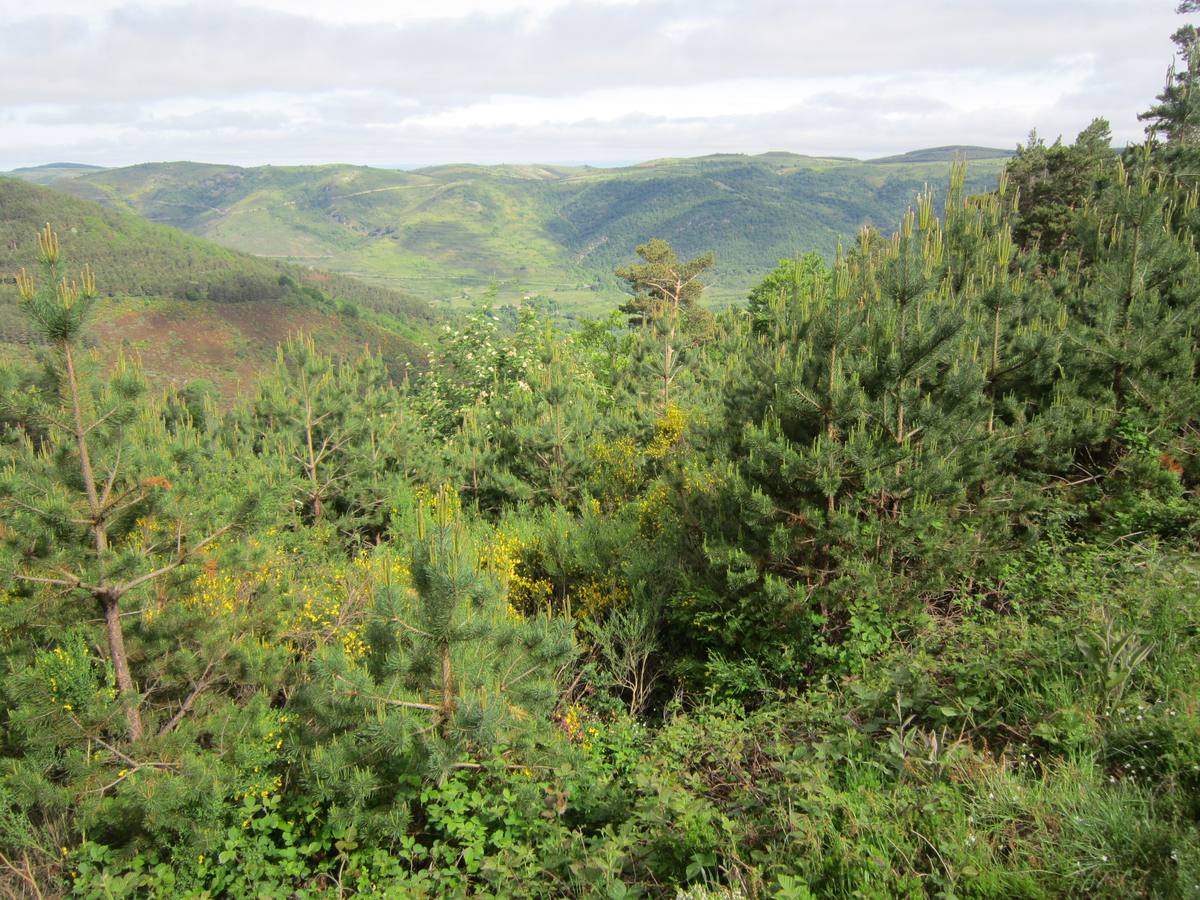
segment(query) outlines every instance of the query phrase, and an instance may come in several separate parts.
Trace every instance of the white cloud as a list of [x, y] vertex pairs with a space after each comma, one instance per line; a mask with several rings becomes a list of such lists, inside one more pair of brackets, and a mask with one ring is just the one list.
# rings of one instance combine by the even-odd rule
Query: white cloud
[[361, 162], [387, 165], [461, 161], [633, 160], [645, 156], [784, 149], [800, 152], [873, 155], [945, 143], [1013, 144], [1035, 126], [1042, 134], [1072, 136], [1096, 114], [1110, 117], [1119, 141], [1138, 138], [1136, 112], [1149, 106], [1170, 58], [1174, 0], [1064, 0], [1052, 5], [1024, 0], [922, 0], [905, 5], [873, 0], [848, 5], [785, 0], [444, 0], [437, 4], [344, 0], [208, 0], [58, 0], [46, 16], [12, 0], [0, 0], [7, 36], [0, 50], [0, 168], [60, 159], [114, 164], [184, 158], [245, 163]]

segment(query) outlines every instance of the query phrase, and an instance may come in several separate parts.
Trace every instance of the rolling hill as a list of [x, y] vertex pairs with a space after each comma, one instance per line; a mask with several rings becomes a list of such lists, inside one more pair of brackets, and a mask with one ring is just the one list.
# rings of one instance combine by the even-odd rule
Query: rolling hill
[[455, 303], [492, 288], [503, 302], [531, 294], [545, 294], [566, 310], [602, 311], [621, 301], [612, 269], [632, 258], [634, 246], [654, 236], [669, 239], [682, 254], [716, 251], [710, 301], [718, 304], [738, 299], [780, 258], [812, 249], [832, 255], [839, 237], [854, 233], [864, 222], [889, 226], [924, 185], [943, 186], [952, 158], [971, 158], [969, 188], [992, 188], [1009, 152], [975, 147], [945, 147], [874, 161], [812, 157], [776, 152], [752, 156], [729, 154], [683, 159], [661, 159], [621, 168], [520, 165], [450, 165], [407, 171], [341, 165], [249, 168], [193, 163], [159, 163], [96, 171], [39, 173], [58, 190], [130, 211], [248, 253], [337, 271], [431, 301]]
[[119, 348], [138, 352], [152, 378], [165, 383], [209, 379], [226, 398], [274, 361], [275, 346], [293, 332], [309, 332], [331, 353], [356, 353], [366, 344], [379, 349], [398, 373], [406, 362], [417, 364], [425, 357], [420, 342], [436, 316], [422, 301], [378, 286], [364, 285], [344, 275], [324, 273], [240, 253], [129, 213], [15, 179], [0, 178], [0, 354], [29, 355], [34, 338], [20, 311], [11, 273], [23, 266], [34, 268], [37, 230], [48, 221], [59, 233], [64, 256], [72, 265], [92, 264], [102, 297], [90, 332], [109, 356]]

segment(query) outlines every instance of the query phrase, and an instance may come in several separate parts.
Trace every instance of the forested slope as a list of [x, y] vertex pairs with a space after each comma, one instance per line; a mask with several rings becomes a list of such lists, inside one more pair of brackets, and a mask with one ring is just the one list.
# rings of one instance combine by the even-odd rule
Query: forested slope
[[0, 179], [0, 271], [6, 274], [0, 290], [0, 339], [11, 356], [36, 341], [36, 333], [20, 310], [11, 274], [36, 259], [36, 234], [48, 222], [55, 223], [79, 264], [88, 263], [101, 274], [98, 286], [106, 300], [97, 311], [96, 335], [110, 352], [123, 345], [146, 355], [147, 368], [158, 378], [180, 383], [200, 377], [210, 380], [227, 394], [240, 384], [248, 384], [273, 361], [276, 344], [299, 331], [316, 333], [330, 352], [355, 353], [365, 343], [385, 352], [394, 371], [401, 372], [406, 361], [418, 363], [425, 355], [418, 343], [431, 328], [435, 316], [428, 306], [408, 296], [339, 275], [293, 267], [230, 250], [136, 216], [13, 179]]
[[[957, 147], [907, 157], [867, 162], [776, 153], [658, 160], [623, 168], [540, 166], [442, 166], [408, 172], [341, 165], [249, 168], [189, 163], [157, 163], [96, 172], [54, 182], [57, 188], [126, 209], [240, 250], [346, 272], [431, 300], [455, 301], [495, 285], [504, 301], [542, 292], [569, 310], [600, 312], [620, 301], [611, 269], [631, 258], [634, 246], [653, 237], [666, 238], [686, 254], [714, 250], [717, 262], [710, 275], [710, 303], [740, 300], [762, 271], [784, 257], [815, 249], [831, 259], [839, 236], [854, 233], [862, 225], [892, 222], [925, 184], [943, 185]], [[975, 158], [969, 176], [973, 189], [991, 188], [1008, 152], [961, 147]]]

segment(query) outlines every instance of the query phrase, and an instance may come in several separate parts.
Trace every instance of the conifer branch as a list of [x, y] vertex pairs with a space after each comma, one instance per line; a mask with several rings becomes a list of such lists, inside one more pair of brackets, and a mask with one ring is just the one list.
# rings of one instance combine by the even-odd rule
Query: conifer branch
[[[51, 519], [56, 518], [52, 514], [42, 509], [23, 502], [14, 498], [8, 498], [8, 503], [13, 506], [20, 508], [37, 516], [44, 519]], [[74, 524], [90, 526], [93, 522], [89, 519], [73, 518], [69, 520]]]
[[336, 680], [350, 687], [352, 691], [352, 696], [361, 696], [373, 701], [397, 707], [427, 711], [438, 711], [442, 708], [438, 705], [411, 701], [404, 701], [379, 695], [363, 690], [341, 674], [335, 674]]
[[506, 690], [519, 683], [525, 678], [537, 671], [542, 667], [540, 663], [536, 663], [519, 675], [512, 679], [503, 681], [501, 685], [501, 691]]
[[433, 640], [433, 636], [429, 633], [407, 623], [397, 617], [392, 617], [391, 621], [408, 631], [412, 632], [427, 639]]
[[106, 506], [111, 495], [120, 466], [123, 447], [118, 447], [117, 454], [101, 494], [100, 500], [101, 506]]
[[103, 795], [142, 769], [161, 769], [171, 771], [177, 771], [179, 767], [170, 763], [152, 762], [133, 763], [131, 768], [123, 770], [116, 779], [99, 788], [94, 789], [88, 793], [97, 793]]
[[179, 543], [176, 557], [165, 565], [144, 574], [136, 577], [122, 585], [108, 589], [107, 594], [114, 599], [118, 599], [137, 587], [147, 582], [158, 578], [182, 566], [193, 556], [231, 530], [232, 525], [226, 525], [211, 534], [193, 546], [185, 548]]
[[93, 431], [118, 412], [118, 408], [114, 407], [100, 416], [94, 421], [83, 429], [83, 435], [87, 436]]
[[137, 487], [123, 492], [116, 498], [106, 503], [102, 499], [96, 522], [103, 523], [109, 521], [119, 512], [142, 501], [147, 495], [143, 489]]
[[46, 584], [69, 588], [77, 588], [93, 594], [102, 589], [97, 586], [86, 583], [74, 576], [69, 576], [65, 578], [52, 578], [40, 576], [34, 576], [18, 573], [15, 577], [19, 580], [29, 582]]

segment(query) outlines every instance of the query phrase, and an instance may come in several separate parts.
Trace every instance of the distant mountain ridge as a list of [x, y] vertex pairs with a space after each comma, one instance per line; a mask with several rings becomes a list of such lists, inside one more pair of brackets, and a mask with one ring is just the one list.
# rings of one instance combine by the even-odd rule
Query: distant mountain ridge
[[971, 145], [950, 145], [941, 147], [928, 148], [890, 156], [871, 159], [866, 161], [874, 164], [887, 163], [950, 162], [959, 159], [970, 161], [977, 160], [986, 160], [1007, 159], [1015, 155], [1015, 151]]
[[[812, 250], [831, 256], [840, 237], [852, 235], [866, 222], [889, 227], [926, 183], [938, 191], [946, 182], [953, 158], [970, 158], [969, 189], [991, 189], [1010, 152], [965, 146], [934, 148], [872, 161], [805, 156], [779, 151], [755, 155], [729, 154], [653, 160], [626, 167], [449, 164], [408, 171], [347, 165], [242, 167], [184, 162], [156, 163], [78, 173], [55, 167], [51, 187], [138, 214], [249, 253], [342, 272], [431, 301], [456, 303], [489, 292], [504, 302], [542, 293], [569, 310], [600, 312], [620, 303], [620, 288], [611, 271], [631, 258], [636, 244], [663, 236], [685, 255], [714, 250], [716, 259], [709, 298], [719, 303], [738, 300], [779, 258]], [[49, 178], [51, 173], [34, 170], [33, 177]]]
[[27, 181], [34, 184], [49, 185], [66, 178], [74, 178], [85, 174], [104, 171], [105, 167], [69, 162], [59, 162], [15, 169], [10, 172], [1, 174]]

